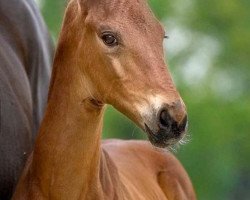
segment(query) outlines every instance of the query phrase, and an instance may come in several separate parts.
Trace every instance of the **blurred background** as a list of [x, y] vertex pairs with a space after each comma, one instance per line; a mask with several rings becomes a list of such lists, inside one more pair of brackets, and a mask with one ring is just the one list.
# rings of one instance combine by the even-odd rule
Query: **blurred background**
[[[150, 0], [149, 3], [154, 12], [164, 25], [169, 39], [165, 41], [166, 57], [176, 84], [188, 108], [189, 114], [189, 143], [180, 147], [175, 154], [181, 161], [191, 177], [199, 200], [250, 200], [250, 194], [250, 11], [250, 0], [212, 0], [208, 1], [192, 0], [177, 0], [173, 1], [165, 0]], [[112, 108], [107, 108], [103, 138], [111, 138], [136, 139], [145, 138], [144, 134], [125, 117], [121, 115]], [[59, 33], [66, 4], [65, 0], [36, 0], [41, 9], [55, 43]]]

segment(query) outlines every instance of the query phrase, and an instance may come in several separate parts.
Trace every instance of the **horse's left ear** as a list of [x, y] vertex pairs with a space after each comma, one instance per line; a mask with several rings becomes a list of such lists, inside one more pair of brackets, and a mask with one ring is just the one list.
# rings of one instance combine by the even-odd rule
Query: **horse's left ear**
[[87, 11], [93, 6], [100, 1], [98, 0], [70, 0], [68, 4], [67, 10], [66, 14], [71, 15], [72, 13], [72, 17], [66, 17], [69, 18], [73, 18], [73, 16], [76, 16], [76, 12], [78, 12], [78, 14], [83, 13], [87, 13], [84, 11]]
[[99, 2], [98, 0], [77, 0], [79, 5], [82, 7], [80, 8], [89, 9], [91, 9], [89, 8]]

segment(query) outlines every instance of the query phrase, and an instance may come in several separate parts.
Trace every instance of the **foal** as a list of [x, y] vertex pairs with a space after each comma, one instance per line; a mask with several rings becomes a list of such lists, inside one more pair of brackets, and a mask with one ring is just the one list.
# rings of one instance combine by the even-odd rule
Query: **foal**
[[55, 58], [47, 111], [39, 132], [35, 147], [20, 181], [13, 199], [49, 199], [72, 200], [76, 199], [153, 200], [174, 200], [196, 199], [190, 180], [178, 161], [169, 153], [164, 153], [153, 148], [147, 142], [107, 140], [101, 144], [101, 134], [105, 104], [111, 104], [118, 110], [126, 115], [147, 133], [152, 144], [158, 147], [166, 147], [179, 141], [185, 133], [187, 118], [184, 104], [175, 88], [165, 64], [162, 44], [165, 33], [162, 27], [152, 14], [144, 0], [71, 0], [68, 6]]

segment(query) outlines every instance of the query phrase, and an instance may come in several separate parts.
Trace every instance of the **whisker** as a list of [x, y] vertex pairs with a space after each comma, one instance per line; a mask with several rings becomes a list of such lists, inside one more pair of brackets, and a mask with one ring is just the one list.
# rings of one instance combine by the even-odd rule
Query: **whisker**
[[190, 134], [186, 133], [188, 134], [185, 134], [185, 135], [179, 142], [180, 145], [184, 145], [190, 142], [191, 141], [191, 137]]

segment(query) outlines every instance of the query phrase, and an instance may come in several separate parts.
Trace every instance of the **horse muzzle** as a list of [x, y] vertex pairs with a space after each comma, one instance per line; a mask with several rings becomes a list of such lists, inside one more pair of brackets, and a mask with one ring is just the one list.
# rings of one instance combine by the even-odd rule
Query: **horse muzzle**
[[150, 141], [154, 146], [162, 148], [166, 148], [167, 147], [175, 144], [183, 138], [187, 130], [188, 122], [188, 118], [185, 109], [166, 106], [162, 107], [157, 113], [158, 114], [153, 114], [153, 116], [149, 122], [144, 124], [144, 129], [147, 134]]

